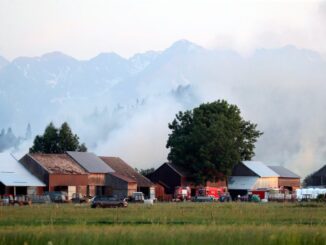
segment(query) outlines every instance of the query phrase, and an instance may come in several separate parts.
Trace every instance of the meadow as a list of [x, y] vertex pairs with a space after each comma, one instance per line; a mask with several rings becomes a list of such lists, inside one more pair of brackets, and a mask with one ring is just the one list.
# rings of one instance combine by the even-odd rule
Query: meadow
[[128, 208], [92, 209], [87, 205], [80, 205], [66, 204], [36, 205], [21, 207], [0, 207], [0, 244], [45, 244], [49, 245], [62, 244], [310, 244], [326, 244], [326, 205], [318, 203], [189, 203], [159, 203], [152, 206], [147, 206], [140, 204], [130, 204]]

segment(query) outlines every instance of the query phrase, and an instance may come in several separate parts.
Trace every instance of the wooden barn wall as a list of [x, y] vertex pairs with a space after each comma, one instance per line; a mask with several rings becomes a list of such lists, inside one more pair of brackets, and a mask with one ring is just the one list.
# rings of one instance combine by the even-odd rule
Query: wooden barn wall
[[165, 190], [167, 194], [173, 194], [176, 186], [181, 186], [181, 176], [178, 174], [166, 164], [164, 164], [153, 173], [151, 174], [150, 179], [152, 182], [161, 184], [162, 185], [165, 187]]
[[132, 193], [137, 191], [137, 183], [128, 183], [128, 196], [131, 196], [132, 194]]
[[88, 185], [103, 186], [105, 186], [106, 178], [106, 174], [100, 173], [90, 173], [88, 176]]
[[278, 188], [278, 177], [261, 177], [260, 179], [259, 177], [253, 189], [264, 188]]
[[47, 170], [46, 170], [32, 158], [28, 155], [25, 155], [19, 162], [23, 164], [26, 169], [43, 182], [48, 186], [49, 184], [49, 174]]
[[300, 187], [300, 179], [298, 178], [279, 178], [279, 187], [285, 186], [294, 187]]
[[51, 174], [49, 180], [49, 186], [86, 186], [88, 183], [88, 176], [86, 175], [78, 175], [60, 174]]

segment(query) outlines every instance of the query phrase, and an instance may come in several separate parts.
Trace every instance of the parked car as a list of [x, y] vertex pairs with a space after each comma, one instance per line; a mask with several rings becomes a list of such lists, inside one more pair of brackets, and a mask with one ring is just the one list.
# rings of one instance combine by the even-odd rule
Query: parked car
[[67, 196], [68, 196], [66, 192], [58, 191], [55, 191], [51, 192], [45, 192], [45, 195], [49, 195], [51, 200], [51, 202], [58, 203], [65, 203], [69, 202], [67, 198]]
[[135, 202], [144, 203], [145, 197], [144, 199], [144, 194], [141, 192], [133, 192], [131, 196], [128, 199], [129, 202]]
[[219, 201], [222, 202], [228, 202], [232, 201], [231, 194], [230, 196], [229, 192], [226, 192], [220, 195], [222, 196], [219, 197]]
[[43, 204], [48, 203], [46, 204], [51, 203], [51, 200], [49, 195], [45, 195], [45, 194], [43, 195], [30, 195], [28, 196], [32, 202], [33, 203]]
[[71, 201], [74, 203], [87, 203], [88, 201], [89, 200], [80, 193], [74, 193], [73, 192]]
[[109, 207], [127, 207], [128, 205], [128, 203], [126, 199], [120, 199], [114, 196], [95, 196], [91, 201], [91, 208], [95, 208], [100, 207], [104, 208]]

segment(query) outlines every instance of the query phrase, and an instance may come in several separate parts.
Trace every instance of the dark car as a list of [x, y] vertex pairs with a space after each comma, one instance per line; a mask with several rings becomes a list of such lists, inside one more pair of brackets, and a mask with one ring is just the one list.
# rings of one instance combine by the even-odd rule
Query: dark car
[[112, 196], [95, 196], [91, 201], [91, 207], [93, 208], [100, 207], [104, 208], [109, 207], [127, 207], [128, 205], [128, 201], [127, 203], [126, 199], [120, 199], [116, 197]]
[[73, 192], [71, 201], [74, 203], [87, 203], [88, 201], [89, 200], [80, 193], [74, 193]]
[[45, 195], [49, 195], [50, 196], [51, 202], [58, 203], [66, 203], [68, 202], [67, 197], [67, 193], [62, 191], [54, 191], [50, 192], [45, 192]]

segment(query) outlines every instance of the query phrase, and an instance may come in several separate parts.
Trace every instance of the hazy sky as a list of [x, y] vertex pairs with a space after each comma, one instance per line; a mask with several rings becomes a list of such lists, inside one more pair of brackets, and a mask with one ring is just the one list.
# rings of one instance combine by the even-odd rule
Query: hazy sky
[[103, 0], [0, 0], [0, 55], [10, 59], [20, 56], [34, 56], [53, 51], [60, 51], [81, 59], [87, 59], [96, 55], [100, 52], [114, 51], [127, 58], [135, 53], [151, 49], [160, 50], [165, 48], [178, 39], [187, 39], [208, 48], [233, 48], [244, 54], [249, 54], [253, 49], [261, 47], [269, 48], [292, 44], [298, 47], [311, 49], [326, 53], [326, 2], [309, 0], [303, 1], [271, 1], [265, 0], [253, 1], [181, 0], [119, 0], [115, 1]]

